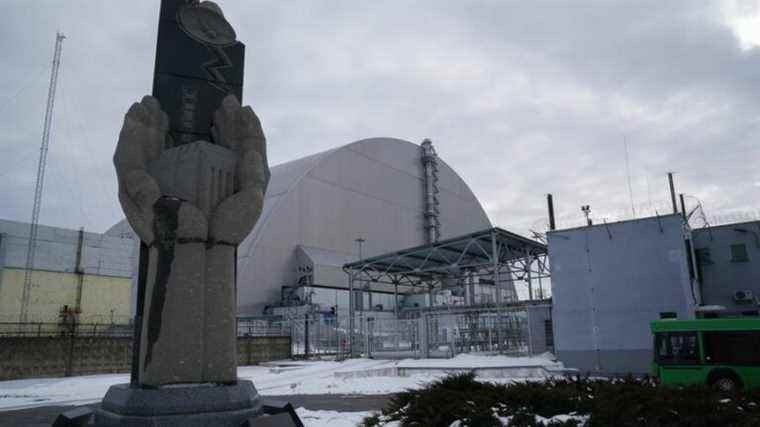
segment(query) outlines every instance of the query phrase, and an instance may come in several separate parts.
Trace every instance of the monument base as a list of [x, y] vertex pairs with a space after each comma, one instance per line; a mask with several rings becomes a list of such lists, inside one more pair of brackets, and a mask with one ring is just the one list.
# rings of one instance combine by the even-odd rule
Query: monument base
[[[132, 387], [128, 384], [120, 384], [110, 387], [99, 408], [95, 413], [95, 425], [105, 427], [140, 427], [211, 426], [238, 427], [242, 425], [269, 425], [271, 412], [266, 409], [252, 382], [242, 380], [233, 385], [181, 385], [150, 389]], [[277, 425], [288, 426], [280, 421]], [[299, 425], [296, 421], [290, 425]]]

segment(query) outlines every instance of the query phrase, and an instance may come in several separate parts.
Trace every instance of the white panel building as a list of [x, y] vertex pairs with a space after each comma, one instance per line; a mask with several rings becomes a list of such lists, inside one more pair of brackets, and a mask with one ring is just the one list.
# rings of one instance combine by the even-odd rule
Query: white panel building
[[[425, 192], [420, 146], [403, 140], [390, 138], [375, 138], [362, 140], [311, 156], [273, 167], [263, 213], [254, 230], [238, 249], [238, 302], [240, 315], [259, 315], [266, 304], [280, 300], [282, 286], [292, 286], [307, 272], [313, 288], [328, 287], [347, 288], [348, 282], [340, 267], [358, 256], [357, 238], [363, 238], [362, 256], [366, 257], [426, 243], [424, 213]], [[440, 207], [441, 239], [492, 227], [477, 199], [456, 172], [443, 162], [439, 160], [438, 181]], [[311, 295], [300, 296], [313, 302], [344, 307], [347, 302], [347, 291], [316, 291]], [[373, 302], [384, 301], [379, 295]], [[390, 309], [390, 300], [383, 305]]]
[[652, 337], [649, 322], [659, 319], [661, 313], [673, 313], [682, 319], [694, 318], [694, 308], [700, 304], [699, 286], [694, 277], [689, 246], [690, 231], [677, 213], [676, 214], [552, 231], [547, 234], [552, 272], [554, 343], [557, 356], [567, 366], [586, 371], [608, 374], [648, 373], [652, 357]]

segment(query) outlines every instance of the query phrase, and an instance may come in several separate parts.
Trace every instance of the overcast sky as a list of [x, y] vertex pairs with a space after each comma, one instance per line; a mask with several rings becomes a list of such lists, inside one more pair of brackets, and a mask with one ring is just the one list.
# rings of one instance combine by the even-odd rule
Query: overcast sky
[[[372, 1], [284, 1], [218, 0], [247, 49], [244, 99], [261, 117], [269, 143], [269, 160], [274, 165], [366, 137], [391, 136], [418, 142], [431, 137], [441, 157], [459, 173], [482, 202], [493, 223], [521, 233], [545, 227], [545, 193], [553, 193], [563, 227], [582, 221], [581, 204], [591, 204], [593, 217], [614, 220], [669, 211], [666, 171], [676, 171], [676, 185], [692, 207], [700, 200], [711, 223], [760, 218], [760, 3], [747, 1], [713, 3], [705, 1], [558, 2]], [[66, 33], [41, 217], [44, 224], [103, 231], [121, 218], [111, 157], [123, 117], [130, 104], [151, 91], [159, 1], [3, 0], [0, 4], [0, 218], [26, 221], [30, 218], [55, 30]]]

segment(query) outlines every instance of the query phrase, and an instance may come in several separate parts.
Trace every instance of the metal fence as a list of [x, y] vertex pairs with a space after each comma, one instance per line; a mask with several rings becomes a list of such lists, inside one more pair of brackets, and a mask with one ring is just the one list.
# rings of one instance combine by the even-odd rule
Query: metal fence
[[133, 335], [134, 329], [132, 325], [126, 324], [98, 323], [57, 323], [35, 322], [20, 323], [18, 322], [0, 322], [0, 336], [9, 337], [32, 337], [55, 336], [90, 336], [129, 337]]
[[261, 328], [280, 331], [291, 336], [294, 357], [336, 356], [343, 357], [364, 355], [376, 358], [449, 358], [461, 353], [496, 353], [514, 355], [525, 355], [531, 353], [527, 314], [525, 310], [494, 310], [463, 312], [420, 312], [409, 318], [395, 318], [390, 312], [358, 312], [355, 318], [353, 335], [349, 331], [350, 320], [348, 316], [331, 316], [318, 313], [300, 316], [286, 320], [261, 321]]
[[[304, 314], [284, 319], [280, 317], [237, 319], [237, 336], [290, 336], [293, 356], [304, 358], [326, 356], [345, 357], [362, 355], [377, 358], [449, 358], [458, 354], [471, 352], [522, 355], [531, 353], [527, 313], [524, 309], [491, 309], [486, 310], [427, 312], [407, 313], [407, 318], [396, 318], [390, 312], [358, 312], [355, 318], [353, 335], [349, 331], [349, 316], [338, 316], [321, 313]], [[0, 336], [40, 337], [45, 336], [93, 336], [132, 337], [135, 329], [132, 324], [96, 323], [32, 323], [0, 322]]]
[[253, 319], [238, 319], [237, 324], [237, 336], [291, 336], [291, 327], [289, 322], [277, 320]]
[[[0, 322], [0, 337], [26, 337], [73, 336], [90, 337], [94, 336], [113, 337], [132, 337], [134, 333], [134, 324], [130, 323], [66, 323], [44, 322]], [[275, 323], [266, 321], [257, 321], [239, 320], [237, 326], [237, 336], [291, 336], [291, 326], [286, 322]]]

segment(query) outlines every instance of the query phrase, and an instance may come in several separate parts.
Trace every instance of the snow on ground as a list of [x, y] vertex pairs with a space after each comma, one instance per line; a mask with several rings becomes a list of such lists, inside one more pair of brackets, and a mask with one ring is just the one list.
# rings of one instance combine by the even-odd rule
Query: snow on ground
[[[403, 377], [385, 376], [359, 377], [336, 377], [335, 372], [350, 372], [375, 371], [402, 365], [455, 367], [462, 368], [505, 366], [556, 366], [549, 356], [544, 355], [531, 358], [523, 357], [460, 355], [452, 359], [409, 359], [398, 361], [363, 359], [352, 359], [340, 362], [334, 361], [285, 361], [258, 366], [239, 367], [238, 374], [239, 378], [252, 380], [261, 395], [322, 394], [383, 394], [399, 392], [411, 388], [417, 388], [444, 375], [441, 371]], [[76, 405], [100, 401], [111, 385], [130, 382], [128, 373], [60, 378], [52, 378], [0, 381], [0, 411], [52, 405]], [[503, 382], [505, 378], [498, 378], [497, 382]]]
[[257, 366], [253, 367], [242, 367], [237, 371], [240, 378], [252, 380], [260, 393], [264, 395], [313, 394], [384, 394], [398, 392], [408, 388], [417, 388], [441, 375], [416, 375], [412, 377], [373, 377], [370, 382], [365, 378], [336, 378], [334, 374], [339, 371], [366, 371], [391, 366], [395, 361], [365, 359], [350, 359], [342, 362], [329, 361], [285, 362], [283, 368], [273, 368]]
[[397, 363], [397, 367], [408, 368], [415, 368], [419, 367], [430, 368], [488, 368], [511, 367], [537, 367], [541, 366], [550, 367], [563, 367], [562, 363], [556, 361], [554, 356], [550, 353], [544, 353], [540, 355], [532, 357], [514, 357], [498, 355], [466, 354], [461, 354], [449, 359], [408, 359], [402, 360]]
[[[314, 411], [303, 408], [299, 408], [295, 410], [306, 427], [355, 427], [366, 417], [372, 415], [372, 412], [348, 412], [324, 411]], [[385, 427], [391, 427], [398, 426], [398, 423], [388, 424]]]

